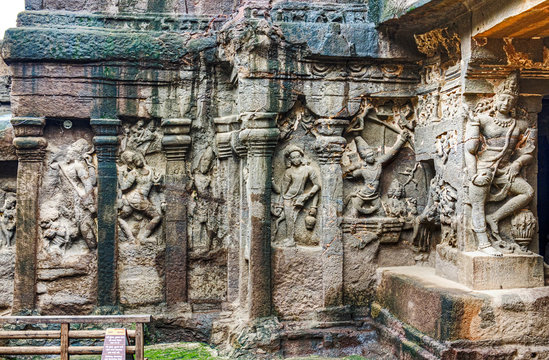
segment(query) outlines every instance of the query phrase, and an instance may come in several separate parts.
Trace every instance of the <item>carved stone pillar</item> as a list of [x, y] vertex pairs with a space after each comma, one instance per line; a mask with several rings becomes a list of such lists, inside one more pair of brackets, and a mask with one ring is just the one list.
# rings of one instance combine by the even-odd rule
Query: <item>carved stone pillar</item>
[[240, 133], [240, 137], [246, 145], [248, 150], [248, 172], [249, 234], [250, 243], [249, 264], [248, 309], [248, 315], [251, 320], [271, 315], [271, 234], [270, 223], [271, 215], [270, 211], [271, 197], [272, 165], [272, 156], [278, 139], [279, 131], [276, 127], [275, 119], [276, 113], [243, 113], [242, 117], [244, 128]]
[[16, 313], [26, 310], [33, 310], [36, 302], [36, 291], [35, 287], [36, 273], [37, 241], [38, 241], [39, 191], [43, 169], [43, 161], [47, 142], [42, 136], [45, 123], [45, 118], [16, 117], [11, 120], [15, 134], [14, 144], [16, 148], [18, 160], [17, 187], [16, 231], [14, 289], [12, 313]]
[[98, 193], [97, 206], [97, 221], [98, 229], [97, 234], [98, 240], [97, 260], [98, 276], [97, 301], [99, 307], [114, 306], [118, 305], [116, 272], [117, 266], [117, 209], [116, 204], [118, 179], [117, 175], [116, 156], [118, 145], [118, 128], [121, 122], [117, 119], [92, 119], [90, 123], [95, 133], [93, 140], [98, 161], [97, 172], [97, 189]]
[[190, 133], [191, 119], [164, 119], [161, 124], [164, 132], [162, 143], [166, 157], [165, 185], [166, 213], [164, 223], [164, 230], [166, 242], [165, 267], [165, 281], [166, 301], [168, 306], [187, 301], [188, 297], [187, 278], [187, 245], [188, 241], [187, 224], [187, 214], [188, 194], [186, 188], [187, 183], [186, 156], [191, 140]]
[[216, 139], [218, 151], [219, 165], [218, 169], [221, 191], [224, 197], [222, 222], [227, 229], [227, 246], [228, 250], [227, 263], [227, 301], [231, 302], [238, 299], [239, 291], [239, 254], [240, 246], [239, 242], [240, 238], [239, 234], [240, 188], [239, 175], [240, 171], [239, 164], [231, 145], [231, 138], [238, 127], [238, 116], [232, 116], [214, 118], [217, 132]]
[[347, 141], [341, 135], [343, 130], [348, 124], [348, 120], [336, 119], [318, 119], [315, 124], [319, 134], [316, 141], [315, 147], [318, 154], [322, 182], [319, 212], [320, 242], [323, 249], [322, 257], [323, 285], [323, 304], [325, 308], [343, 305], [343, 246], [342, 242], [343, 234], [340, 224], [343, 210], [343, 178], [340, 162]]
[[239, 157], [239, 205], [240, 211], [238, 232], [239, 230], [239, 290], [238, 297], [241, 308], [247, 304], [248, 296], [249, 266], [249, 234], [248, 230], [249, 214], [247, 182], [248, 178], [247, 151], [239, 137], [239, 133], [236, 132], [231, 135], [231, 142], [233, 149]]

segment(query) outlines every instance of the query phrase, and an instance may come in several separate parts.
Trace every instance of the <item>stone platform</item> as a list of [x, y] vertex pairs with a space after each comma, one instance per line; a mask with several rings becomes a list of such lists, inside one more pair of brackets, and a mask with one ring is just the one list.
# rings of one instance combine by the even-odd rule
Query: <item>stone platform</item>
[[436, 251], [436, 273], [443, 277], [460, 283], [474, 290], [492, 290], [522, 288], [530, 288], [544, 286], [544, 272], [543, 257], [533, 254], [505, 254], [500, 257], [491, 256], [479, 251], [471, 252], [462, 252], [454, 248], [438, 244]]
[[425, 267], [394, 267], [378, 269], [379, 283], [376, 295], [376, 299], [372, 305], [372, 316], [380, 326], [382, 337], [394, 344], [397, 353], [402, 352], [398, 358], [429, 359], [476, 359], [493, 358], [502, 359], [549, 358], [549, 287], [475, 291], [459, 283], [437, 276], [433, 268]]

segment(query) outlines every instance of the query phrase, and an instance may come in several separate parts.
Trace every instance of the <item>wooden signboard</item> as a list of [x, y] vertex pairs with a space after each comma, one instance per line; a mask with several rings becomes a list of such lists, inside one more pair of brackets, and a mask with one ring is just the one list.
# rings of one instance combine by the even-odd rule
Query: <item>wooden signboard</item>
[[133, 359], [132, 355], [126, 356], [126, 347], [128, 343], [127, 332], [125, 328], [108, 328], [106, 331], [103, 348], [101, 360], [122, 360]]

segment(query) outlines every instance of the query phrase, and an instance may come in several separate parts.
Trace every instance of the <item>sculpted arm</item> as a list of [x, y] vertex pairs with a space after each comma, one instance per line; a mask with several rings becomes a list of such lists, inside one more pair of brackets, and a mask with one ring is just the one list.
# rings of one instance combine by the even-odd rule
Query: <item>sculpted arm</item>
[[122, 173], [120, 177], [119, 178], [119, 184], [122, 191], [129, 189], [134, 183], [136, 179], [136, 176], [134, 171], [133, 170], [131, 171], [126, 173]]
[[466, 130], [465, 151], [464, 153], [465, 161], [469, 176], [472, 178], [477, 174], [477, 157], [476, 157], [480, 143], [480, 121], [477, 119], [470, 119], [466, 125]]
[[405, 131], [403, 131], [398, 137], [397, 141], [395, 143], [391, 149], [386, 154], [382, 155], [378, 158], [378, 161], [383, 165], [384, 165], [389, 162], [397, 155], [400, 150], [404, 145], [409, 138], [410, 136], [409, 132]]

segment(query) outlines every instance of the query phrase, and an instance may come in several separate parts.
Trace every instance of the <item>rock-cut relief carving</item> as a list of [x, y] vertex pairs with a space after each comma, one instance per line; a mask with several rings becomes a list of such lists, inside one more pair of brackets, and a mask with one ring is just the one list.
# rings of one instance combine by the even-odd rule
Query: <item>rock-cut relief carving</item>
[[403, 131], [391, 149], [385, 154], [377, 154], [376, 150], [371, 148], [361, 136], [356, 136], [354, 140], [356, 147], [356, 154], [351, 157], [351, 164], [347, 171], [347, 177], [362, 183], [360, 187], [345, 198], [345, 205], [347, 216], [354, 218], [362, 216], [384, 216], [385, 212], [382, 206], [379, 189], [381, 175], [384, 165], [393, 160], [410, 136], [409, 132]]
[[[476, 236], [479, 250], [490, 255], [502, 256], [502, 250], [517, 251], [518, 247], [509, 235], [505, 241], [500, 233], [500, 222], [527, 206], [534, 196], [534, 189], [521, 175], [521, 170], [533, 161], [533, 154], [535, 147], [536, 130], [528, 126], [528, 121], [515, 115], [518, 96], [518, 77], [516, 73], [505, 80], [497, 90], [494, 105], [485, 110], [486, 106], [477, 107], [474, 116], [469, 117], [466, 128], [465, 158], [468, 172], [469, 200], [471, 207], [471, 216], [472, 230]], [[498, 203], [494, 211], [486, 212], [486, 206], [490, 203]]]
[[216, 202], [211, 200], [214, 199], [212, 187], [215, 155], [212, 148], [208, 147], [201, 155], [197, 167], [192, 171], [191, 180], [189, 187], [192, 192], [191, 196], [192, 200], [189, 205], [189, 214], [191, 221], [191, 233], [190, 250], [195, 253], [201, 254], [210, 252], [216, 249], [216, 245], [215, 240], [217, 239], [218, 227], [217, 215], [218, 209]]
[[13, 240], [14, 240], [16, 224], [16, 194], [12, 192], [5, 192], [2, 206], [0, 208], [0, 248], [10, 247], [14, 244]]
[[163, 178], [162, 174], [155, 166], [158, 162], [157, 156], [160, 152], [160, 144], [161, 136], [160, 131], [153, 120], [146, 121], [141, 119], [133, 124], [129, 123], [124, 124], [118, 163], [118, 219], [120, 240], [129, 242], [137, 245], [148, 242], [157, 244], [161, 242], [157, 231], [162, 220], [164, 211], [162, 193]]
[[65, 252], [70, 249], [77, 240], [83, 239], [90, 251], [97, 247], [96, 232], [96, 190], [97, 178], [92, 156], [94, 150], [92, 145], [85, 139], [78, 139], [65, 150], [61, 149], [52, 154], [49, 168], [53, 171], [58, 182], [58, 192], [64, 198], [47, 200], [41, 207], [41, 226], [48, 251], [55, 252]]
[[456, 247], [456, 241], [457, 221], [455, 215], [457, 196], [457, 190], [445, 181], [438, 175], [431, 180], [430, 184], [428, 201], [422, 213], [415, 218], [412, 238], [414, 246], [420, 251], [425, 252], [429, 252], [434, 242], [433, 238], [438, 231], [441, 230], [441, 243], [447, 244], [452, 247]]
[[[119, 206], [119, 224], [127, 240], [137, 243], [145, 241], [150, 237], [163, 218], [162, 212], [151, 200], [151, 191], [154, 186], [160, 186], [162, 179], [161, 175], [155, 173], [154, 169], [147, 164], [143, 155], [136, 151], [126, 150], [120, 156], [121, 164], [118, 176], [119, 186], [122, 193]], [[127, 220], [132, 215], [137, 216], [142, 219], [140, 228], [135, 230], [130, 226]]]
[[275, 238], [279, 233], [283, 233], [284, 245], [293, 246], [297, 243], [295, 239], [297, 221], [299, 214], [305, 214], [304, 220], [306, 231], [313, 231], [316, 224], [316, 220], [318, 203], [318, 195], [321, 187], [318, 173], [313, 167], [309, 165], [302, 148], [294, 145], [289, 145], [284, 150], [284, 159], [286, 167], [281, 182], [273, 181], [273, 190], [276, 195], [273, 204], [273, 214], [276, 218], [275, 225]]

